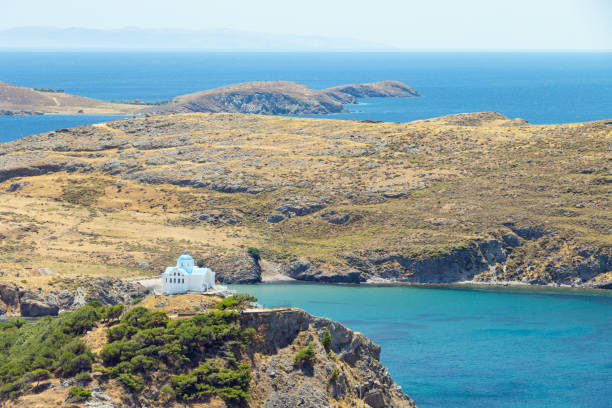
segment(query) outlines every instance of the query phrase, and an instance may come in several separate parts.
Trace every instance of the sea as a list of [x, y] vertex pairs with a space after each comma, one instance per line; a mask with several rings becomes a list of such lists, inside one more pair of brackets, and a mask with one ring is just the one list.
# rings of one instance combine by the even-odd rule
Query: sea
[[[141, 100], [150, 102], [167, 100], [175, 96], [239, 82], [281, 80], [296, 81], [317, 89], [340, 85], [393, 79], [408, 83], [422, 94], [422, 98], [369, 98], [347, 107], [350, 112], [323, 116], [335, 119], [405, 122], [461, 112], [496, 111], [513, 118], [519, 117], [537, 125], [612, 119], [612, 53], [583, 52], [579, 53], [517, 53], [509, 52], [487, 53], [449, 53], [427, 52], [392, 53], [288, 53], [70, 52], [0, 52], [0, 80], [22, 86], [61, 89], [69, 93], [110, 101]], [[105, 116], [66, 116], [47, 115], [28, 117], [0, 117], [0, 142], [10, 141], [31, 134], [121, 118]]]
[[[612, 296], [610, 292], [538, 289], [511, 289], [334, 286], [330, 285], [276, 285], [232, 286], [236, 290], [252, 293], [266, 306], [298, 306], [313, 314], [333, 318], [364, 334], [382, 346], [381, 358], [395, 380], [422, 407], [612, 407]], [[403, 81], [422, 93], [422, 98], [368, 98], [347, 107], [350, 112], [324, 116], [331, 119], [405, 122], [461, 112], [496, 111], [513, 118], [519, 117], [535, 124], [552, 124], [612, 119], [612, 53], [254, 53], [0, 52], [0, 80], [23, 86], [62, 89], [69, 93], [110, 101], [132, 100], [163, 101], [178, 95], [245, 81], [291, 80], [319, 89], [350, 83], [364, 83], [390, 79]], [[31, 134], [121, 118], [117, 116], [48, 116], [0, 117], [0, 142], [8, 142]]]
[[230, 285], [231, 289], [256, 296], [260, 304], [270, 307], [298, 307], [318, 316], [324, 316], [341, 322], [353, 330], [364, 334], [382, 347], [381, 360], [394, 379], [419, 407], [508, 408], [512, 407], [601, 408], [612, 407], [612, 292], [562, 289], [449, 287], [438, 288], [418, 287], [384, 287], [305, 284], [261, 284], [257, 285]]

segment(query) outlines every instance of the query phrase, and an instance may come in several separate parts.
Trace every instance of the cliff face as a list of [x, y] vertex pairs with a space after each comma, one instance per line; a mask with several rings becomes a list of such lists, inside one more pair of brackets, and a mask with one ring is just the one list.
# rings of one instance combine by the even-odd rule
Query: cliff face
[[[348, 406], [351, 402], [364, 401], [368, 406], [377, 408], [390, 407], [415, 407], [414, 403], [401, 390], [394, 382], [385, 367], [379, 362], [380, 348], [364, 336], [353, 332], [342, 325], [329, 319], [314, 317], [300, 310], [277, 310], [258, 313], [244, 313], [240, 321], [244, 327], [257, 329], [259, 335], [253, 346], [253, 367], [255, 374], [253, 391], [254, 397], [265, 408], [275, 408], [299, 406], [315, 408], [337, 406], [331, 401], [341, 401]], [[312, 342], [316, 357], [312, 367], [295, 368], [293, 361], [296, 351]], [[327, 350], [320, 342], [326, 329], [331, 333], [331, 344]]]

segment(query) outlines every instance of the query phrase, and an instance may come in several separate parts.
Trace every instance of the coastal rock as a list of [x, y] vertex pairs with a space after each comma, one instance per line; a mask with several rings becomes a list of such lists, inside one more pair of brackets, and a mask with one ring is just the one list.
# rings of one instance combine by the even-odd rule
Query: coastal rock
[[30, 317], [53, 316], [57, 316], [59, 311], [59, 307], [57, 305], [53, 305], [46, 302], [38, 296], [33, 294], [32, 292], [24, 292], [20, 297], [19, 304], [20, 302], [20, 315], [24, 317]]
[[448, 283], [468, 281], [473, 280], [475, 276], [488, 271], [495, 265], [505, 263], [507, 256], [500, 241], [493, 240], [476, 242], [466, 247], [452, 249], [447, 252], [429, 255], [408, 255], [390, 254], [382, 252], [378, 254], [374, 253], [364, 256], [348, 256], [347, 260], [349, 264], [361, 272], [363, 281], [375, 277], [400, 282], [425, 283]]
[[245, 255], [228, 255], [224, 256], [216, 256], [209, 259], [205, 259], [205, 264], [216, 272], [216, 279], [224, 284], [233, 284], [256, 283], [261, 282], [261, 268], [258, 262], [254, 260], [251, 256]]
[[[318, 407], [331, 406], [329, 396], [339, 399], [357, 399], [361, 396], [372, 407], [380, 408], [387, 407], [401, 408], [414, 407], [414, 403], [394, 382], [386, 369], [380, 362], [380, 347], [361, 334], [354, 332], [337, 322], [324, 318], [315, 317], [301, 310], [295, 309], [274, 310], [243, 314], [240, 319], [242, 327], [258, 329], [258, 335], [250, 350], [265, 357], [256, 359], [256, 369], [271, 375], [259, 376], [259, 389], [272, 390], [267, 395], [264, 406], [269, 407], [307, 406]], [[286, 370], [287, 365], [291, 366], [296, 349], [303, 347], [307, 342], [312, 342], [316, 361], [312, 368], [307, 369], [299, 376], [286, 374], [278, 370]], [[330, 359], [320, 340], [327, 329], [331, 334], [331, 344], [329, 349], [338, 359]], [[330, 375], [335, 369], [338, 374], [334, 381], [330, 381]]]
[[299, 259], [288, 264], [282, 267], [282, 274], [297, 280], [306, 281], [312, 281], [334, 283], [359, 283], [360, 279], [360, 272], [355, 270], [343, 270], [333, 271], [317, 269], [315, 266], [308, 261], [303, 259]]

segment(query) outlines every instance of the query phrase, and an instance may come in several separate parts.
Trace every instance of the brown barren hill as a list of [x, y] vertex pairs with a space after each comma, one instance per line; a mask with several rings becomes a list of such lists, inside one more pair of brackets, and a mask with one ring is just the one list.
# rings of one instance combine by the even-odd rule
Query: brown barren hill
[[[0, 145], [0, 280], [26, 279], [41, 287], [49, 277], [38, 272], [43, 267], [61, 276], [76, 274], [126, 276], [156, 275], [186, 250], [212, 267], [225, 282], [256, 282], [274, 279], [293, 279], [303, 281], [364, 283], [373, 282], [446, 283], [473, 281], [487, 283], [559, 284], [587, 287], [612, 287], [612, 124], [608, 121], [552, 125], [535, 125], [488, 112], [450, 116], [411, 123], [377, 123], [255, 115], [193, 113], [140, 117], [46, 133]], [[260, 261], [248, 255], [248, 247], [259, 248]]]
[[142, 108], [140, 106], [107, 102], [89, 98], [72, 95], [63, 92], [41, 91], [30, 88], [17, 86], [4, 82], [0, 82], [0, 115], [55, 114], [75, 114], [79, 113], [92, 114], [132, 114]]

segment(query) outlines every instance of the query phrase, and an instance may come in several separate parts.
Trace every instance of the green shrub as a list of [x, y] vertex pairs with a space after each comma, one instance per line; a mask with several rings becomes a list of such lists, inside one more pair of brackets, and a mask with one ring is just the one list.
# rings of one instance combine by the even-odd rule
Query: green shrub
[[79, 381], [84, 382], [88, 382], [92, 380], [90, 373], [91, 372], [83, 371], [79, 373], [74, 377]]
[[122, 384], [127, 388], [134, 392], [138, 392], [142, 389], [144, 384], [143, 379], [135, 375], [129, 373], [125, 373], [118, 376], [118, 381]]
[[205, 264], [205, 261], [203, 259], [199, 259], [196, 264], [198, 267], [203, 268]]
[[73, 401], [83, 402], [88, 401], [91, 397], [91, 392], [83, 387], [81, 386], [74, 386], [70, 388], [68, 397]]
[[247, 250], [248, 255], [252, 257], [254, 261], [259, 262], [261, 258], [261, 254], [259, 249], [254, 247], [249, 247]]
[[214, 395], [219, 396], [229, 405], [243, 404], [249, 396], [248, 388], [251, 378], [249, 365], [240, 365], [234, 370], [227, 368], [219, 368], [213, 361], [207, 361], [185, 375], [174, 376], [170, 378], [170, 383], [173, 393], [178, 401], [196, 401], [205, 400]]
[[328, 327], [326, 327], [325, 331], [321, 340], [322, 344], [326, 350], [329, 350], [332, 341], [330, 332]]
[[124, 324], [120, 324], [116, 326], [108, 329], [107, 334], [107, 338], [109, 342], [112, 342], [123, 339], [125, 337], [129, 337], [138, 331], [137, 329], [131, 326]]
[[61, 376], [65, 378], [73, 376], [81, 372], [86, 371], [90, 371], [92, 366], [92, 359], [89, 355], [84, 353], [79, 355], [76, 355], [70, 352], [64, 352], [60, 357], [60, 370]]
[[37, 387], [41, 380], [42, 381], [49, 379], [52, 375], [50, 371], [45, 369], [39, 368], [27, 374], [27, 378], [29, 382], [36, 382]]
[[298, 351], [294, 358], [294, 365], [300, 365], [307, 364], [312, 365], [315, 360], [315, 354], [312, 342], [309, 342], [307, 346], [303, 348]]
[[125, 306], [122, 304], [116, 304], [118, 305], [109, 306], [106, 310], [105, 316], [104, 316], [107, 321], [118, 320], [121, 316], [125, 310]]
[[256, 302], [258, 299], [248, 294], [236, 294], [225, 298], [219, 303], [216, 306], [217, 309], [225, 310], [226, 309], [235, 309], [242, 310], [248, 307], [252, 303]]
[[340, 373], [338, 368], [336, 367], [334, 367], [328, 381], [329, 384], [334, 384], [337, 382]]
[[142, 297], [137, 297], [133, 299], [131, 303], [132, 305], [136, 305], [140, 303], [141, 303], [144, 298]]

